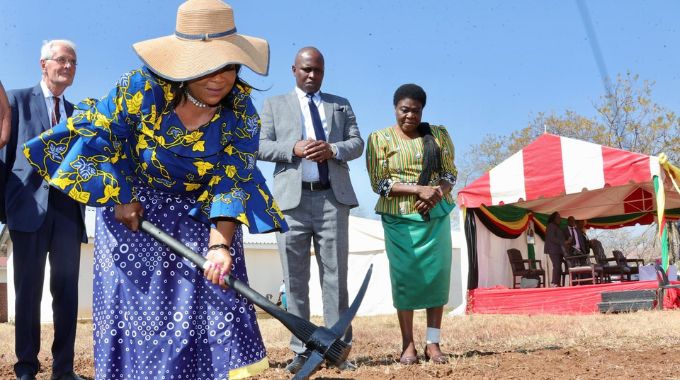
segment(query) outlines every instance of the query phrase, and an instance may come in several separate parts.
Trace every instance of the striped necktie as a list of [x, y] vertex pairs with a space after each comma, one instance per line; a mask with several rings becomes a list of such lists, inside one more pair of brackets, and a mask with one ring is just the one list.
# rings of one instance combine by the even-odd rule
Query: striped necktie
[[54, 105], [54, 107], [52, 115], [52, 126], [53, 126], [59, 123], [61, 115], [60, 114], [59, 101], [60, 101], [59, 97], [53, 97]]

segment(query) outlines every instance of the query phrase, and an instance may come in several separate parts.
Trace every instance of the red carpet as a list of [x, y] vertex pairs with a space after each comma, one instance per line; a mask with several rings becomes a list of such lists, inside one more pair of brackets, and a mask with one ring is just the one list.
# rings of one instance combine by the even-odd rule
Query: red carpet
[[[598, 313], [598, 305], [601, 301], [600, 293], [608, 291], [615, 291], [657, 289], [658, 285], [657, 281], [635, 281], [631, 282], [615, 283], [554, 288], [510, 289], [503, 287], [474, 289], [468, 292], [468, 313], [497, 314], [524, 314], [528, 315], [541, 314], [583, 314]], [[666, 309], [680, 307], [678, 300], [678, 293], [676, 289], [670, 289], [665, 292], [664, 306]]]

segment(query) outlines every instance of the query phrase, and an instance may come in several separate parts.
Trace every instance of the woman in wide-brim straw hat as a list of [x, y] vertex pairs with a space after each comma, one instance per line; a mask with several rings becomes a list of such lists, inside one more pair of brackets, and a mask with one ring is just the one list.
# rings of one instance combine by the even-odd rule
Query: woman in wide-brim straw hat
[[[96, 379], [142, 379], [151, 378], [206, 379], [238, 378], [256, 374], [269, 367], [252, 304], [232, 290], [222, 290], [225, 273], [247, 281], [243, 251], [241, 224], [245, 224], [253, 234], [288, 229], [255, 163], [259, 140], [259, 118], [250, 98], [251, 87], [238, 77], [242, 65], [260, 74], [267, 74], [269, 54], [267, 41], [237, 33], [231, 7], [218, 0], [190, 0], [179, 6], [175, 34], [138, 43], [133, 46], [145, 66], [124, 75], [108, 96], [100, 100], [85, 100], [76, 108], [81, 112], [25, 145], [26, 157], [52, 185], [77, 200], [98, 207], [95, 247], [94, 312], [95, 369]], [[136, 232], [140, 215], [207, 257], [212, 266], [203, 273], [145, 234]]]

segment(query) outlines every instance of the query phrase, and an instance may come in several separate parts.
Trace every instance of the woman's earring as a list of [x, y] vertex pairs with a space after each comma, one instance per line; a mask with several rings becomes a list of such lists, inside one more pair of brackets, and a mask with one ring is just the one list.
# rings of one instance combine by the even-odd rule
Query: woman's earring
[[180, 83], [179, 88], [183, 88], [185, 84], [185, 82], [183, 81], [181, 82]]

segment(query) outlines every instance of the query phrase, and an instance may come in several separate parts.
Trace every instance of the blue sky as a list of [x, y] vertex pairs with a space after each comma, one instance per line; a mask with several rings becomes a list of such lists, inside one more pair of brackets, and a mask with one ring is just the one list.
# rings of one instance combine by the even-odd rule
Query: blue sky
[[[295, 81], [289, 69], [298, 48], [309, 45], [317, 46], [326, 56], [326, 75], [322, 90], [347, 97], [354, 106], [362, 136], [395, 123], [391, 96], [400, 83], [418, 82], [429, 94], [423, 120], [447, 126], [459, 153], [465, 152], [471, 144], [479, 143], [485, 134], [506, 134], [524, 127], [539, 112], [561, 112], [568, 108], [589, 116], [594, 113], [592, 104], [605, 92], [576, 1], [355, 1], [281, 1], [231, 0], [239, 32], [268, 39], [271, 47], [270, 75], [263, 78], [246, 70], [244, 76], [251, 84], [267, 90], [254, 95], [257, 108], [266, 97], [291, 91]], [[78, 44], [78, 67], [75, 82], [65, 95], [72, 101], [105, 95], [122, 73], [141, 65], [130, 46], [137, 41], [173, 33], [176, 10], [181, 1], [123, 0], [102, 2], [25, 0], [0, 2], [0, 78], [7, 89], [34, 86], [39, 80], [39, 49], [43, 39], [69, 38]], [[680, 14], [680, 1], [585, 0], [609, 75], [630, 71], [654, 83], [653, 99], [672, 110], [680, 111], [680, 33], [676, 16]], [[371, 217], [376, 197], [371, 191], [362, 157], [351, 163], [352, 179], [362, 204], [357, 213]], [[271, 179], [272, 166], [262, 165], [263, 173]]]

